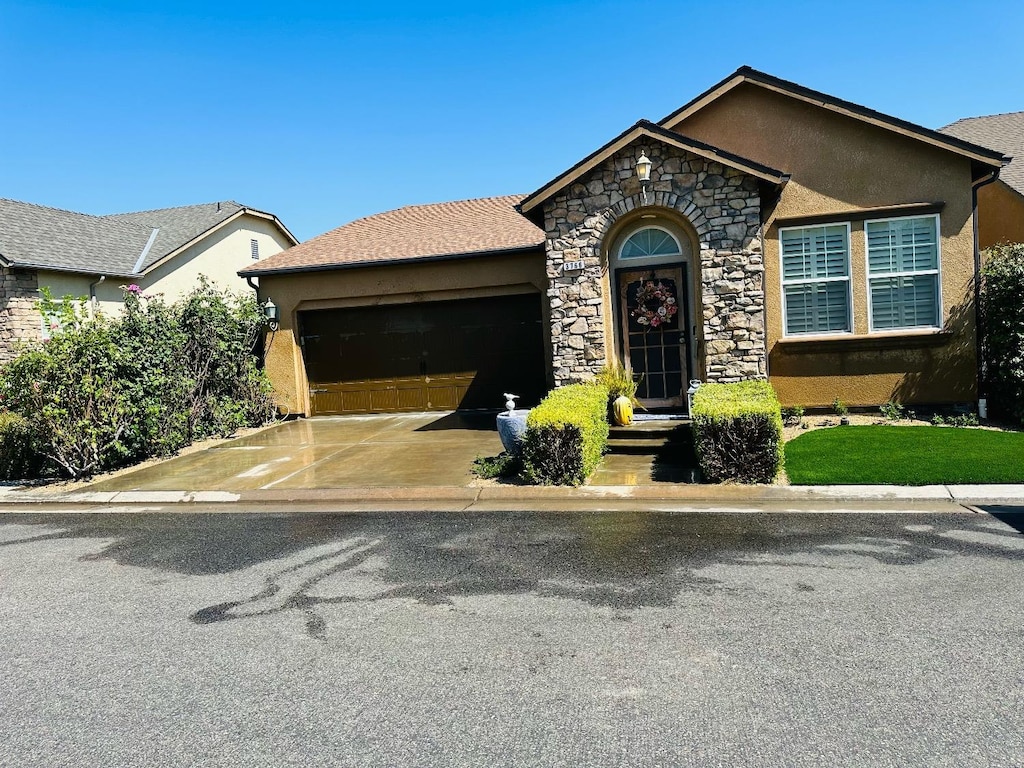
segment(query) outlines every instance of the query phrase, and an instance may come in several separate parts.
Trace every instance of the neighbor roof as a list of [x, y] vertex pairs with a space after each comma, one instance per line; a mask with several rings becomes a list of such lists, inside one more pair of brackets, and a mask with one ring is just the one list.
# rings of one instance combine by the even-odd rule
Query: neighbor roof
[[241, 275], [310, 271], [427, 259], [454, 258], [536, 248], [543, 244], [544, 233], [519, 214], [515, 207], [523, 195], [509, 195], [432, 204], [408, 206], [356, 220], [284, 251], [241, 271]]
[[821, 107], [948, 150], [967, 157], [986, 168], [986, 174], [993, 168], [999, 168], [1006, 160], [1002, 153], [961, 138], [936, 131], [806, 87], [759, 71], [747, 66], [742, 66], [733, 73], [660, 121], [659, 125], [671, 130], [691, 115], [699, 111], [739, 85], [747, 83], [783, 94]]
[[247, 208], [233, 201], [218, 202], [132, 213], [96, 216], [7, 199], [0, 199], [0, 257], [7, 266], [126, 277], [141, 274], [231, 219], [246, 213], [274, 221], [292, 242], [297, 241], [276, 218], [269, 214]]
[[997, 150], [1013, 159], [1001, 172], [999, 178], [1024, 196], [1024, 111], [1017, 112], [961, 119], [940, 129], [943, 133]]

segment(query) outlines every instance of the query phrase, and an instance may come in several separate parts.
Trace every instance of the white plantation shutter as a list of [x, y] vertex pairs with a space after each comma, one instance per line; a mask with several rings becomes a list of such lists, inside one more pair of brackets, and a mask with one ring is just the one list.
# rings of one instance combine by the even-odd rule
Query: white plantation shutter
[[923, 217], [867, 222], [865, 226], [867, 245], [872, 330], [889, 330], [909, 328], [939, 327], [938, 217]]
[[851, 330], [851, 315], [849, 303], [849, 232], [846, 225], [827, 225], [780, 230], [780, 242], [786, 334], [802, 334], [847, 332]]

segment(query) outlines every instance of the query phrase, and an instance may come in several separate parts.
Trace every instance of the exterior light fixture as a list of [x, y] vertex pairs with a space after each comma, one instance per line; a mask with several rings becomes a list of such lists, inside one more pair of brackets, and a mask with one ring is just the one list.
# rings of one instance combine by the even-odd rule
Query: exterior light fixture
[[279, 308], [268, 298], [266, 302], [262, 305], [265, 322], [271, 331], [277, 331], [279, 326]]
[[640, 157], [637, 161], [636, 166], [637, 175], [641, 185], [644, 203], [647, 204], [647, 193], [650, 182], [650, 174], [653, 163], [646, 155], [645, 151], [642, 151]]

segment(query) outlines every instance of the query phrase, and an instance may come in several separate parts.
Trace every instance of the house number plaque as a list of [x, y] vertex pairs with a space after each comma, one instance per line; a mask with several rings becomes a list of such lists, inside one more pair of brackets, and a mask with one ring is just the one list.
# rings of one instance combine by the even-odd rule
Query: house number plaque
[[564, 262], [562, 270], [563, 272], [574, 271], [579, 271], [585, 269], [585, 261], [580, 260], [578, 261], [568, 261]]

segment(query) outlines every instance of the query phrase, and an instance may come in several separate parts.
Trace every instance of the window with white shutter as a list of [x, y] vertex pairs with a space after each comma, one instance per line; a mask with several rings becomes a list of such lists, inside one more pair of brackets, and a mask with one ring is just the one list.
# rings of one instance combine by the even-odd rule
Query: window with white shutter
[[852, 332], [852, 319], [850, 285], [849, 225], [845, 223], [783, 229], [779, 230], [783, 295], [783, 307], [786, 335], [847, 333]]
[[940, 301], [938, 216], [924, 216], [871, 221], [865, 222], [870, 319], [872, 331], [940, 327]]

